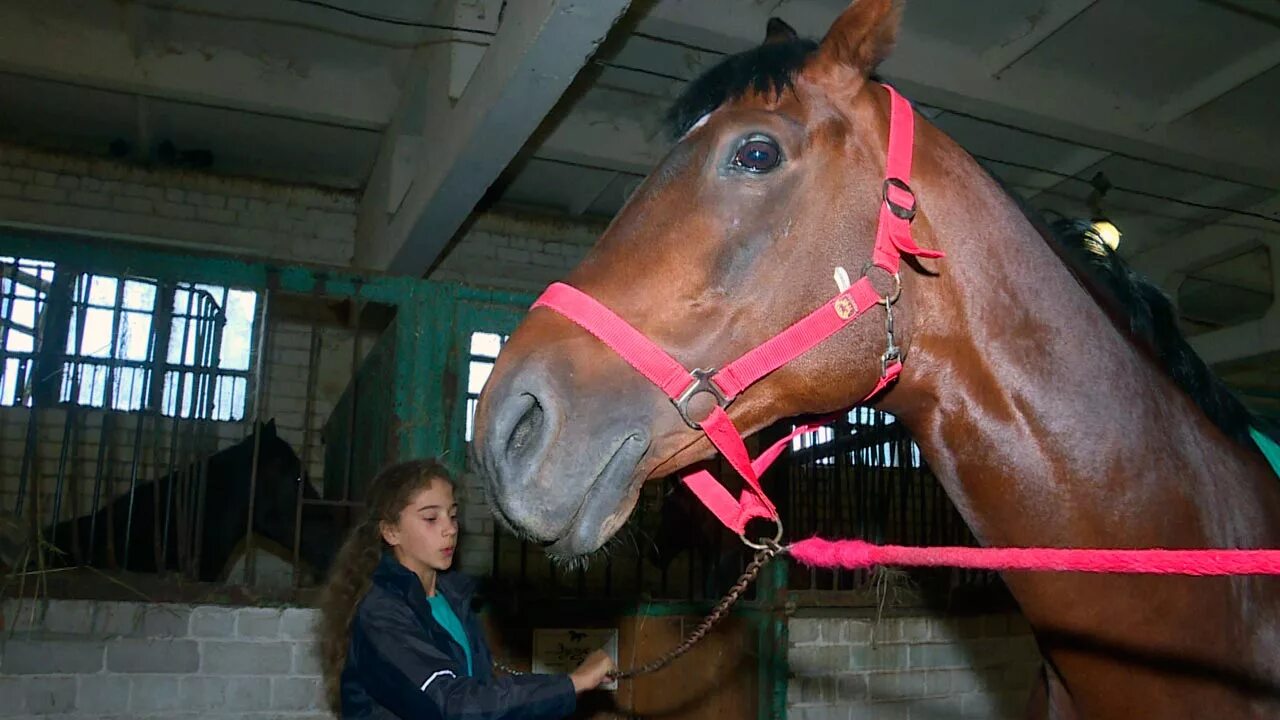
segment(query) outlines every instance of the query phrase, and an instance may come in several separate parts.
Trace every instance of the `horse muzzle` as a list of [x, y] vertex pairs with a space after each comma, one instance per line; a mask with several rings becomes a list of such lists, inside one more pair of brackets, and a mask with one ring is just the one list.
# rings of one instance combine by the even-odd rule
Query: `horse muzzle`
[[650, 435], [619, 410], [602, 405], [589, 408], [572, 401], [538, 363], [503, 379], [492, 378], [501, 385], [488, 389], [489, 407], [478, 413], [473, 453], [485, 475], [487, 494], [496, 517], [517, 535], [542, 544], [548, 554], [562, 558], [596, 552], [624, 523], [632, 508], [639, 481], [637, 470], [650, 445]]

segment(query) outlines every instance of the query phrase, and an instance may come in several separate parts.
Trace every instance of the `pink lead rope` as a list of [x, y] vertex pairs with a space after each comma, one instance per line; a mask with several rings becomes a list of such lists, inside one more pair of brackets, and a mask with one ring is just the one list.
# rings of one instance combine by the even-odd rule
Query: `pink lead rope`
[[881, 546], [853, 540], [832, 541], [812, 537], [787, 546], [787, 552], [799, 562], [814, 567], [864, 569], [876, 566], [954, 567], [1003, 571], [1041, 571], [1099, 573], [1169, 574], [1199, 576], [1246, 575], [1280, 575], [1280, 551], [1239, 549], [1227, 550], [1201, 549], [1178, 550], [1162, 549], [1019, 548], [931, 547]]

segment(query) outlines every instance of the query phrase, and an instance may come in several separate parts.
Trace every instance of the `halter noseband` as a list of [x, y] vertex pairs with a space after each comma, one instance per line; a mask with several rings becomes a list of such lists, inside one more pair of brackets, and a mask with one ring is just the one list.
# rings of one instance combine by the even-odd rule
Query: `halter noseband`
[[[750, 385], [808, 351], [880, 303], [886, 307], [887, 350], [882, 357], [882, 373], [874, 389], [861, 402], [865, 403], [893, 382], [902, 370], [901, 358], [893, 336], [892, 306], [901, 292], [900, 261], [903, 254], [936, 259], [944, 254], [915, 245], [909, 227], [917, 212], [916, 197], [909, 184], [914, 135], [914, 115], [909, 102], [886, 84], [891, 100], [890, 124], [886, 174], [874, 248], [857, 281], [850, 284], [843, 268], [836, 268], [838, 295], [770, 339], [721, 368], [694, 368], [691, 372], [635, 328], [586, 293], [564, 283], [552, 283], [532, 306], [554, 310], [601, 340], [667, 395], [686, 424], [703, 431], [747, 483], [738, 500], [704, 470], [681, 479], [716, 517], [752, 547], [765, 547], [745, 538], [746, 523], [755, 518], [768, 518], [778, 526], [774, 543], [781, 539], [782, 525], [776, 508], [761, 488], [759, 477], [793, 438], [827, 423], [830, 417], [798, 428], [752, 461], [741, 436], [724, 410]], [[698, 422], [689, 417], [688, 406], [693, 397], [709, 393], [717, 403], [706, 418]], [[889, 294], [881, 297], [867, 274], [877, 267], [890, 275], [895, 286]]]

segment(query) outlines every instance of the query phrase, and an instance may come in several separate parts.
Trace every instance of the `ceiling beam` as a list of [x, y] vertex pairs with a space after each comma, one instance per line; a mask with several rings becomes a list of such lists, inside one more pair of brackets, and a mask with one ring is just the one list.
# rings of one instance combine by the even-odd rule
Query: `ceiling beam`
[[608, 179], [602, 182], [594, 183], [587, 182], [572, 191], [568, 207], [568, 213], [575, 218], [581, 216], [622, 176], [616, 171], [608, 174]]
[[[1264, 242], [1266, 238], [1280, 239], [1280, 225], [1235, 214], [1225, 214], [1177, 238], [1174, 238], [1129, 257], [1130, 264], [1162, 287], [1166, 287], [1168, 278], [1176, 274], [1186, 274], [1238, 255]], [[1248, 208], [1248, 212], [1280, 218], [1280, 193]]]
[[[1259, 187], [1280, 187], [1280, 144], [1269, 140], [1270, 127], [1237, 128], [1230, 132], [1203, 126], [1191, 118], [1167, 125], [1152, 125], [1159, 108], [1106, 88], [1101, 81], [1093, 82], [1021, 62], [1015, 71], [993, 78], [989, 62], [979, 55], [903, 25], [892, 53], [879, 71], [914, 101], [1097, 149]], [[775, 13], [771, 4], [732, 2], [728, 0], [665, 0], [655, 6], [636, 27], [642, 32], [732, 53], [760, 43], [768, 17]], [[822, 38], [836, 14], [831, 3], [820, 0], [791, 0], [775, 12], [804, 35]], [[694, 76], [720, 58], [710, 53], [691, 52], [688, 76]], [[1061, 13], [1072, 6], [1064, 4]]]
[[[491, 185], [541, 123], [629, 5], [630, 0], [523, 0], [507, 4], [500, 26], [456, 103], [447, 102], [451, 71], [422, 62], [421, 69], [431, 68], [425, 79], [411, 74], [409, 80], [427, 87], [420, 129], [391, 127], [362, 206], [357, 238], [357, 261], [362, 267], [415, 276], [426, 274]], [[421, 155], [401, 203], [393, 214], [387, 215], [386, 166], [400, 137], [416, 135], [423, 138]], [[445, 75], [442, 81], [433, 82], [430, 75]]]
[[582, 94], [534, 149], [534, 157], [630, 174], [647, 175], [663, 157], [670, 144], [663, 132], [663, 114], [668, 103], [652, 97], [609, 88], [593, 87]]
[[[1189, 341], [1198, 354], [1210, 364], [1224, 363], [1280, 351], [1280, 261], [1280, 228], [1275, 223], [1233, 214], [1227, 214], [1180, 237], [1138, 254], [1130, 259], [1131, 264], [1176, 299], [1177, 285], [1190, 273], [1240, 255], [1262, 245], [1269, 247], [1273, 304], [1262, 318], [1196, 335]], [[1252, 206], [1250, 212], [1280, 219], [1280, 193]]]
[[399, 93], [394, 77], [387, 67], [312, 64], [303, 71], [296, 69], [288, 58], [246, 54], [225, 48], [212, 48], [202, 44], [167, 41], [160, 45], [149, 39], [138, 9], [131, 3], [124, 4], [127, 14], [120, 25], [98, 25], [69, 16], [51, 19], [35, 5], [0, 4], [0, 72], [37, 79], [147, 97], [156, 100], [170, 100], [361, 129], [383, 129], [391, 116]]
[[1166, 100], [1154, 113], [1153, 124], [1162, 125], [1179, 120], [1251, 80], [1280, 65], [1280, 40], [1265, 45], [1216, 70], [1208, 76], [1197, 81]]
[[1054, 165], [1051, 169], [1065, 177], [1058, 177], [1035, 191], [1025, 191], [1025, 197], [1028, 202], [1034, 199], [1044, 192], [1051, 192], [1068, 184], [1077, 185], [1076, 181], [1071, 179], [1078, 177], [1113, 155], [1111, 152], [1087, 147], [1077, 147], [1071, 151], [1070, 155], [1061, 162]]
[[1020, 69], [1017, 74], [995, 79], [988, 76], [970, 56], [922, 37], [899, 39], [898, 52], [882, 65], [883, 74], [913, 98], [935, 106], [1141, 160], [1175, 166], [1214, 177], [1261, 187], [1280, 186], [1280, 144], [1264, 142], [1257, 132], [1222, 133], [1220, 128], [1203, 128], [1190, 121], [1149, 128], [1154, 109], [1077, 80], [1035, 68]]
[[1026, 17], [1027, 24], [1024, 31], [985, 51], [982, 56], [982, 62], [992, 76], [998, 77], [1049, 38], [1095, 4], [1098, 0], [1043, 0], [1035, 12]]
[[1272, 304], [1265, 314], [1259, 319], [1197, 335], [1189, 340], [1196, 353], [1211, 365], [1260, 356], [1280, 351], [1280, 293], [1276, 293], [1280, 286], [1280, 241], [1269, 237], [1265, 241], [1269, 248], [1271, 258], [1272, 288]]

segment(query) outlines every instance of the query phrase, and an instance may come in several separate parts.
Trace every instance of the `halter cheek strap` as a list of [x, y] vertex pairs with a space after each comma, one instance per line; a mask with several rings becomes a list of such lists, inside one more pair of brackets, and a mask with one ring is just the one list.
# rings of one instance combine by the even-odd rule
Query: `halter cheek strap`
[[[794, 437], [815, 430], [837, 415], [800, 427], [752, 461], [741, 436], [724, 409], [751, 385], [824, 341], [878, 304], [883, 304], [888, 314], [888, 348], [882, 359], [882, 373], [875, 387], [862, 403], [881, 392], [897, 378], [902, 367], [892, 335], [892, 305], [900, 291], [899, 268], [903, 254], [936, 259], [943, 253], [916, 246], [909, 227], [916, 213], [916, 198], [909, 185], [913, 144], [913, 111], [908, 101], [886, 84], [891, 100], [888, 158], [874, 248], [860, 278], [800, 320], [722, 368], [689, 370], [630, 324], [587, 294], [564, 283], [553, 283], [531, 307], [552, 309], [597, 337], [669, 397], [687, 425], [703, 431], [745, 481], [746, 486], [737, 500], [705, 470], [683, 477], [683, 481], [721, 522], [740, 535], [749, 545], [760, 547], [744, 537], [747, 522], [755, 518], [769, 518], [777, 524], [779, 539], [783, 530], [777, 510], [760, 485], [760, 476]], [[717, 404], [704, 420], [690, 419], [687, 406], [694, 396], [705, 393], [712, 395]], [[890, 275], [898, 286], [887, 296], [880, 295], [867, 275], [876, 266]]]

